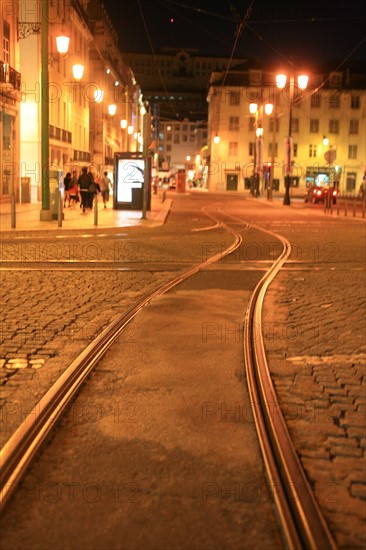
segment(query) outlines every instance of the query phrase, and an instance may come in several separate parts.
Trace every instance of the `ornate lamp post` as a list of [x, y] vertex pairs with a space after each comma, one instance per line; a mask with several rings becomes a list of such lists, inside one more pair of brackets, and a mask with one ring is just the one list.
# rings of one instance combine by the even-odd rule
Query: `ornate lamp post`
[[[294, 76], [290, 76], [289, 87], [289, 130], [288, 135], [285, 140], [285, 193], [283, 203], [285, 205], [290, 205], [290, 193], [292, 165], [293, 153], [293, 141], [291, 136], [292, 126], [292, 108], [294, 101], [294, 95], [295, 81]], [[306, 89], [308, 82], [308, 75], [299, 75], [297, 78], [297, 85], [300, 90]], [[287, 76], [283, 74], [276, 75], [276, 84], [279, 89], [282, 89], [286, 86]]]

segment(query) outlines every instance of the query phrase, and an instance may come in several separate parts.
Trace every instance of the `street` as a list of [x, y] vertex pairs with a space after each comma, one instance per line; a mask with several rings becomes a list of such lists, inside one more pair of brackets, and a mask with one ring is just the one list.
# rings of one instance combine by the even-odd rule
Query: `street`
[[[169, 193], [173, 205], [164, 226], [150, 228], [141, 226], [95, 230], [89, 234], [82, 229], [63, 235], [61, 231], [7, 235], [1, 242], [1, 419], [1, 444], [5, 442], [67, 366], [117, 313], [127, 309], [161, 282], [225, 249], [233, 239], [224, 226], [216, 224], [205, 214], [222, 210], [242, 232], [243, 242], [235, 252], [204, 269], [172, 291], [155, 299], [141, 312], [99, 364], [71, 408], [53, 442], [35, 465], [5, 512], [2, 528], [3, 549], [58, 547], [64, 521], [71, 521], [65, 548], [87, 548], [239, 548], [241, 544], [252, 548], [283, 547], [265, 483], [243, 369], [243, 326], [246, 304], [257, 282], [282, 249], [275, 234], [284, 235], [291, 242], [291, 256], [265, 294], [262, 336], [279, 401], [295, 446], [329, 527], [339, 547], [362, 547], [365, 543], [365, 354], [365, 219], [325, 214], [321, 205], [307, 205], [295, 200], [289, 208], [279, 203], [228, 194]], [[75, 483], [81, 491], [75, 499], [59, 489]], [[96, 523], [102, 515], [110, 528], [106, 536]], [[84, 496], [97, 487], [108, 500]], [[22, 517], [21, 503], [29, 508], [29, 521]], [[153, 527], [145, 527], [149, 517]]]

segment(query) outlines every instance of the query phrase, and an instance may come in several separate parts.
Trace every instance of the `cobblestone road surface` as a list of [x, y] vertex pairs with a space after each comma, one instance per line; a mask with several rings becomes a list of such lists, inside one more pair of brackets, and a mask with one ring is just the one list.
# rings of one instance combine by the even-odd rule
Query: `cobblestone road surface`
[[[282, 407], [298, 452], [325, 516], [341, 548], [361, 548], [366, 546], [365, 525], [365, 352], [365, 226], [363, 222], [321, 216], [320, 210], [279, 209], [249, 201], [239, 204], [233, 200], [228, 209], [240, 217], [285, 235], [293, 244], [292, 259], [271, 285], [265, 301], [265, 342], [271, 370]], [[71, 244], [48, 241], [42, 249], [39, 242], [2, 242], [2, 259], [16, 269], [18, 261], [27, 260], [34, 271], [2, 271], [1, 300], [6, 307], [1, 310], [2, 341], [0, 374], [2, 383], [1, 410], [2, 444], [58, 375], [113, 316], [133, 303], [159, 281], [172, 277], [174, 269], [182, 269], [180, 262], [194, 263], [225, 246], [229, 240], [222, 230], [186, 234], [193, 226], [202, 229], [209, 224], [198, 210], [188, 225], [184, 215], [189, 209], [184, 198], [175, 209], [176, 215], [166, 227], [153, 232], [125, 230], [116, 243], [95, 238], [92, 244], [82, 240], [70, 251]], [[257, 244], [249, 233], [246, 252], [236, 259], [241, 266], [257, 260], [265, 269], [269, 249], [279, 250], [275, 239], [261, 239]], [[78, 266], [77, 261], [88, 262], [88, 266], [103, 269], [61, 270], [59, 260], [74, 261], [67, 267]], [[159, 269], [122, 271], [133, 264], [137, 267], [142, 262], [159, 262]], [[101, 262], [117, 264], [120, 270], [112, 272], [104, 269]], [[230, 277], [223, 264], [223, 277]], [[45, 262], [45, 268], [39, 272], [40, 262]], [[163, 271], [167, 261], [171, 271]]]

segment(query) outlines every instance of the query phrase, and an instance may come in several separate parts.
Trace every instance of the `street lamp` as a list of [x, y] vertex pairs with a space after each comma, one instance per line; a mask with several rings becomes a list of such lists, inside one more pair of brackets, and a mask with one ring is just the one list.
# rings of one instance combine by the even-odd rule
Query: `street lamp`
[[[285, 141], [285, 193], [283, 203], [285, 205], [290, 205], [290, 191], [292, 167], [293, 149], [293, 141], [291, 136], [292, 124], [292, 108], [294, 101], [295, 78], [291, 74], [289, 84], [289, 99], [290, 103], [289, 118], [289, 130], [288, 135]], [[308, 76], [303, 74], [297, 77], [297, 85], [300, 90], [306, 89], [308, 82]], [[283, 89], [286, 85], [287, 77], [285, 74], [280, 74], [276, 76], [276, 85], [279, 89]]]
[[259, 174], [260, 174], [263, 162], [263, 129], [262, 124], [263, 110], [266, 115], [271, 115], [273, 111], [273, 103], [260, 104], [254, 103], [249, 103], [249, 113], [255, 115], [255, 121], [254, 126], [256, 139], [255, 137], [254, 149], [253, 154], [254, 154], [253, 173], [253, 180], [254, 188], [251, 189], [256, 192], [257, 197], [259, 193]]

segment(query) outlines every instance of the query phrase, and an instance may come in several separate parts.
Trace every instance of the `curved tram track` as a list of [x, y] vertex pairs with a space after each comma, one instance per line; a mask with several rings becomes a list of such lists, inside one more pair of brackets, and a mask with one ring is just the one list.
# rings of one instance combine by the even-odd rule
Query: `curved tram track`
[[[280, 409], [269, 371], [262, 337], [258, 338], [258, 329], [262, 335], [262, 310], [264, 297], [268, 287], [291, 254], [291, 244], [282, 236], [229, 215], [218, 208], [215, 213], [204, 212], [214, 222], [223, 226], [234, 238], [234, 242], [224, 250], [158, 287], [135, 305], [116, 317], [103, 331], [72, 363], [50, 389], [7, 442], [0, 452], [1, 471], [0, 476], [1, 508], [3, 508], [57, 421], [75, 396], [83, 382], [125, 328], [145, 305], [156, 297], [165, 293], [201, 270], [229, 255], [239, 248], [243, 240], [241, 234], [243, 227], [254, 229], [270, 235], [282, 242], [283, 250], [256, 286], [249, 300], [244, 323], [244, 358], [251, 404], [267, 476], [269, 480], [277, 514], [287, 548], [332, 549], [336, 546], [321, 513], [293, 445]], [[240, 230], [234, 227], [239, 225]]]

